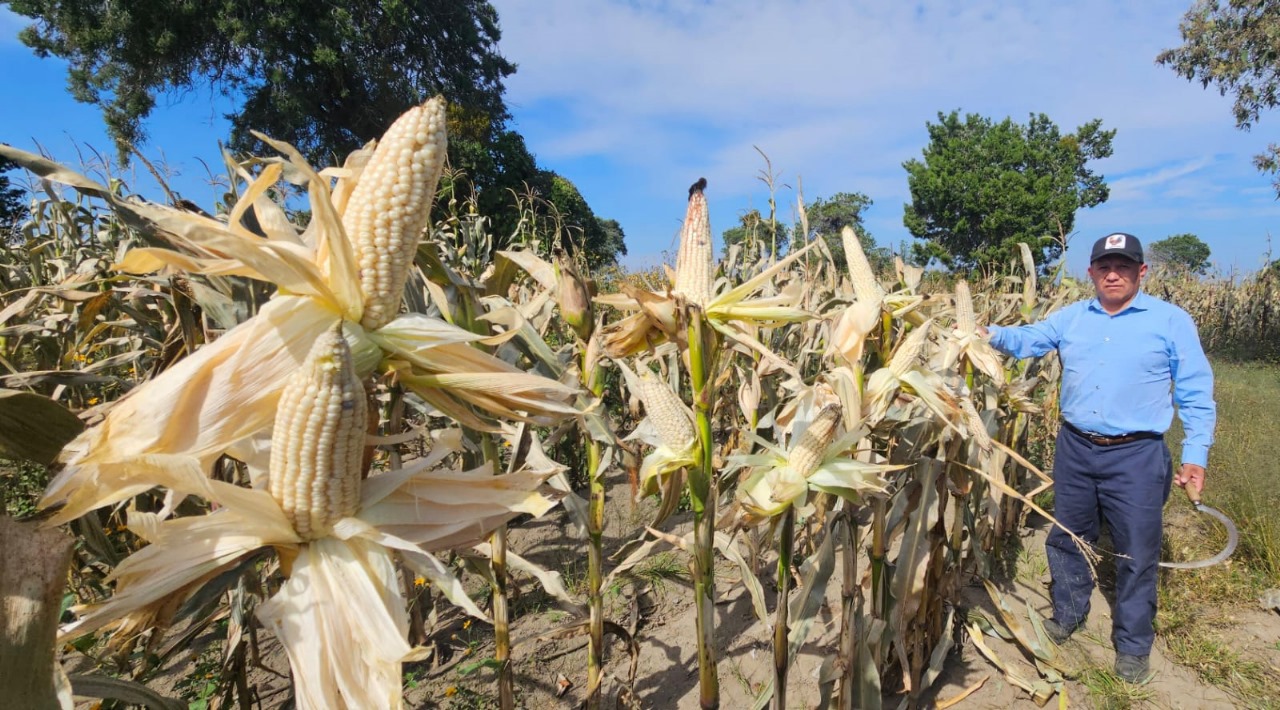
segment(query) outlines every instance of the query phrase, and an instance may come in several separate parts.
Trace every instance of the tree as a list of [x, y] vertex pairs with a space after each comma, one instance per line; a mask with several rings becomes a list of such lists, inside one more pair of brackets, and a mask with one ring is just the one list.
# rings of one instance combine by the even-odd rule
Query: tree
[[[1280, 5], [1270, 2], [1231, 0], [1224, 5], [1216, 0], [1198, 0], [1185, 15], [1179, 27], [1184, 42], [1181, 46], [1161, 52], [1155, 60], [1189, 80], [1198, 80], [1206, 89], [1212, 84], [1222, 96], [1234, 95], [1233, 111], [1238, 129], [1248, 131], [1259, 120], [1262, 112], [1280, 104]], [[1264, 153], [1254, 157], [1255, 167], [1264, 172], [1280, 175], [1280, 146], [1271, 143]], [[1272, 183], [1280, 196], [1280, 176]]]
[[130, 147], [145, 142], [145, 123], [158, 97], [209, 88], [237, 100], [229, 143], [233, 149], [258, 155], [264, 151], [250, 129], [297, 146], [315, 165], [333, 165], [352, 150], [377, 137], [406, 109], [437, 93], [448, 97], [449, 159], [455, 174], [443, 184], [461, 198], [473, 193], [480, 211], [492, 219], [495, 232], [504, 239], [513, 233], [521, 217], [513, 207], [515, 195], [530, 193], [549, 201], [554, 173], [541, 169], [520, 135], [509, 128], [503, 81], [516, 67], [497, 51], [501, 35], [496, 11], [487, 0], [388, 0], [360, 3], [310, 3], [299, 0], [192, 2], [184, 0], [138, 0], [104, 3], [93, 0], [9, 0], [11, 10], [36, 20], [19, 36], [39, 56], [57, 56], [69, 61], [68, 84], [75, 99], [99, 106], [122, 161], [128, 162]]
[[23, 190], [13, 186], [8, 173], [17, 167], [11, 162], [0, 158], [0, 242], [6, 242], [14, 233], [18, 225], [24, 217], [25, 213], [22, 196]]
[[583, 252], [590, 266], [595, 267], [616, 263], [617, 257], [626, 254], [623, 230], [617, 220], [602, 220], [596, 216], [574, 184], [567, 179], [554, 173], [549, 173], [551, 185], [550, 202], [554, 205], [566, 251], [571, 253]]
[[726, 252], [732, 245], [740, 245], [749, 250], [762, 248], [769, 253], [784, 253], [789, 240], [789, 231], [785, 225], [779, 221], [772, 221], [755, 208], [740, 215], [739, 225], [722, 232], [722, 238]]
[[613, 255], [607, 263], [616, 263], [618, 256], [622, 256], [627, 254], [624, 231], [620, 223], [616, 220], [597, 217], [597, 221], [600, 227], [602, 240], [601, 247], [588, 253], [589, 258], [597, 254], [603, 264], [605, 255]]
[[158, 95], [193, 91], [205, 86], [240, 100], [240, 109], [232, 115], [232, 145], [243, 149], [253, 143], [249, 128], [292, 143], [314, 160], [343, 154], [377, 136], [408, 107], [440, 92], [453, 103], [502, 124], [507, 118], [502, 82], [516, 67], [496, 51], [500, 35], [496, 11], [485, 0], [412, 0], [320, 5], [299, 0], [196, 2], [181, 0], [133, 0], [127, 3], [104, 3], [93, 0], [9, 0], [12, 11], [37, 20], [19, 36], [39, 57], [54, 55], [69, 61], [68, 84], [75, 99], [101, 107], [110, 133], [123, 153], [146, 138], [143, 123], [153, 109]]
[[1033, 114], [1025, 126], [1007, 118], [999, 124], [973, 113], [961, 120], [956, 110], [948, 115], [938, 114], [938, 124], [926, 123], [931, 140], [923, 151], [923, 159], [904, 162], [913, 203], [905, 205], [904, 224], [914, 236], [925, 241], [912, 246], [912, 260], [922, 264], [935, 258], [948, 267], [963, 269], [986, 267], [1006, 271], [1019, 253], [1017, 243], [1026, 241], [1041, 268], [1061, 254], [1066, 236], [1072, 232], [1076, 210], [1102, 204], [1110, 194], [1102, 176], [1088, 169], [1088, 161], [1111, 156], [1114, 131], [1103, 131], [1097, 118], [1065, 136], [1045, 114]]
[[862, 214], [874, 201], [861, 192], [839, 192], [826, 199], [817, 198], [805, 208], [809, 231], [803, 240], [797, 240], [796, 248], [818, 237], [823, 238], [835, 261], [837, 268], [846, 269], [846, 260], [841, 231], [846, 226], [853, 227], [873, 268], [879, 271], [885, 269], [893, 258], [887, 249], [877, 246], [876, 241], [864, 224]]
[[1152, 263], [1186, 270], [1192, 273], [1201, 274], [1205, 273], [1209, 265], [1210, 248], [1194, 234], [1184, 233], [1151, 243], [1147, 250], [1147, 260]]

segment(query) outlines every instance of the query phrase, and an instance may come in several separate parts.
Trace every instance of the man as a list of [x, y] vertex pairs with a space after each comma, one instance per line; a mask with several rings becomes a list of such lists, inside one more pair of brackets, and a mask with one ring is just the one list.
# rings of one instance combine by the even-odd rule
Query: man
[[[1099, 512], [1111, 532], [1116, 550], [1116, 587], [1112, 639], [1116, 654], [1115, 673], [1130, 683], [1147, 680], [1157, 597], [1157, 568], [1162, 536], [1162, 507], [1169, 494], [1173, 462], [1163, 437], [1171, 422], [1175, 403], [1185, 430], [1181, 465], [1174, 480], [1198, 501], [1217, 415], [1212, 395], [1212, 374], [1191, 317], [1183, 310], [1140, 291], [1140, 284], [1147, 271], [1139, 239], [1124, 232], [1101, 237], [1093, 246], [1088, 272], [1097, 297], [1062, 308], [1041, 322], [1021, 327], [990, 326], [986, 331], [994, 348], [1021, 358], [1058, 350], [1063, 368], [1061, 391], [1062, 426], [1057, 437], [1054, 466], [1055, 518], [1092, 545], [1099, 538]], [[1061, 643], [1086, 622], [1094, 583], [1085, 560], [1069, 536], [1055, 526], [1045, 544], [1052, 580], [1053, 617], [1044, 626], [1055, 642]]]

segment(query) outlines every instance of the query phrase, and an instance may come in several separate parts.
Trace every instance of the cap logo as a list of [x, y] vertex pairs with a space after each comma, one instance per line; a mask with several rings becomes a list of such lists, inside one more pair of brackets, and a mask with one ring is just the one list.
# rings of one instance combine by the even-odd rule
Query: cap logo
[[1107, 237], [1105, 243], [1105, 249], [1122, 249], [1125, 247], [1126, 239], [1124, 234], [1114, 234]]

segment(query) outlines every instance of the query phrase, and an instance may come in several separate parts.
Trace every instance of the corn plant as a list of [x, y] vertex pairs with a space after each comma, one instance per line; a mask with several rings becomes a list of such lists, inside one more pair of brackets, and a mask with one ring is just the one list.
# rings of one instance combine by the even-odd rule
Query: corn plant
[[[565, 631], [587, 634], [585, 702], [601, 707], [606, 679], [605, 632], [625, 633], [606, 618], [601, 590], [667, 543], [689, 552], [702, 707], [720, 705], [715, 618], [717, 555], [736, 565], [756, 616], [773, 631], [773, 672], [756, 705], [787, 706], [789, 671], [812, 630], [828, 586], [840, 585], [839, 637], [819, 681], [824, 705], [877, 708], [896, 692], [905, 707], [919, 703], [953, 644], [959, 590], [973, 574], [990, 575], [1002, 541], [1049, 482], [1027, 457], [1028, 433], [1039, 418], [1053, 420], [1057, 360], [1009, 363], [977, 337], [978, 324], [1030, 322], [1086, 293], [1079, 283], [1040, 284], [1024, 262], [1021, 275], [946, 283], [900, 261], [892, 274], [875, 274], [851, 228], [842, 231], [848, 271], [837, 270], [822, 238], [778, 258], [773, 248], [733, 249], [714, 262], [704, 180], [690, 188], [674, 272], [597, 276], [598, 294], [577, 256], [555, 250], [574, 241], [562, 226], [528, 218], [513, 235], [492, 235], [489, 218], [449, 189], [430, 221], [446, 145], [443, 99], [407, 111], [377, 144], [357, 151], [339, 168], [316, 171], [290, 146], [265, 139], [278, 155], [228, 161], [232, 176], [228, 202], [217, 216], [143, 202], [34, 154], [0, 146], [0, 150], [44, 180], [75, 189], [75, 208], [39, 223], [58, 238], [23, 242], [30, 267], [5, 270], [5, 288], [22, 302], [0, 313], [10, 376], [75, 369], [67, 339], [97, 347], [120, 384], [95, 396], [131, 395], [104, 406], [68, 448], [42, 502], [52, 523], [123, 513], [132, 536], [106, 550], [111, 582], [84, 586], [65, 639], [110, 626], [113, 640], [166, 626], [175, 599], [236, 598], [236, 635], [228, 633], [227, 665], [244, 669], [251, 610], [286, 646], [299, 707], [398, 706], [401, 663], [427, 655], [425, 623], [406, 612], [419, 576], [460, 610], [493, 623], [498, 704], [515, 705], [511, 572], [530, 573], [575, 616]], [[637, 467], [636, 490], [660, 498], [654, 517], [610, 572], [604, 554], [605, 475], [624, 448], [607, 413], [615, 373], [646, 415], [629, 436], [650, 447]], [[507, 549], [506, 524], [519, 514], [544, 515], [558, 502], [587, 537], [586, 604], [568, 594], [558, 578]], [[492, 587], [492, 608], [482, 610], [461, 586], [455, 555]], [[542, 444], [574, 449], [586, 501]], [[303, 226], [286, 207], [293, 181], [304, 186], [311, 219]], [[1018, 679], [1033, 697], [1046, 698], [1062, 680], [1047, 672], [1043, 679]], [[683, 504], [692, 511], [692, 533], [673, 536], [669, 521]], [[1054, 656], [1026, 632], [1021, 640], [1051, 670]], [[337, 638], [358, 638], [358, 659], [339, 657]], [[84, 243], [95, 260], [50, 261]], [[767, 610], [761, 577], [775, 580], [776, 608]], [[85, 390], [62, 390], [76, 408], [90, 406]], [[106, 224], [110, 237], [92, 243], [82, 236]]]

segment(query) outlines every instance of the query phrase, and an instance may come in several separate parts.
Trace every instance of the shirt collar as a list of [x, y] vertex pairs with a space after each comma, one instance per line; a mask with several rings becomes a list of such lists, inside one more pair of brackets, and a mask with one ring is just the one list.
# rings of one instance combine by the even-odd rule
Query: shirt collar
[[[1113, 315], [1117, 316], [1132, 310], [1141, 311], [1149, 310], [1150, 305], [1149, 301], [1152, 298], [1140, 289], [1133, 299], [1124, 310]], [[1099, 299], [1095, 296], [1089, 302], [1089, 308], [1100, 313], [1109, 315], [1101, 305]]]

